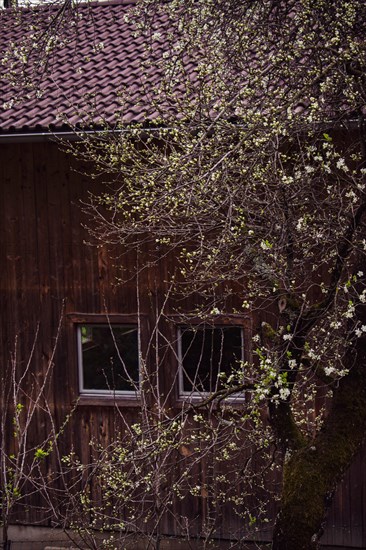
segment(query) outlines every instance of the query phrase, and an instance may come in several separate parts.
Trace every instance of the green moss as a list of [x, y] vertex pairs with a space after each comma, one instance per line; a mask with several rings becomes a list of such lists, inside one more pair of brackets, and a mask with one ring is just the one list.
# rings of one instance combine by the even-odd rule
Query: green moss
[[293, 452], [286, 462], [283, 475], [283, 486], [281, 502], [281, 510], [276, 523], [273, 550], [308, 550], [317, 547], [318, 536], [322, 531], [322, 527], [330, 500], [336, 486], [349, 466], [362, 441], [366, 426], [366, 373], [362, 367], [364, 362], [360, 361], [340, 383], [335, 395], [332, 408], [318, 436], [309, 444]]

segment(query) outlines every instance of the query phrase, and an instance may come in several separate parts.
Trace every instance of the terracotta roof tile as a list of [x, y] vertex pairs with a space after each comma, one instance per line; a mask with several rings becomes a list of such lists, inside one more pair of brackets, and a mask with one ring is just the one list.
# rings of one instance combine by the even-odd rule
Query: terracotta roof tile
[[[141, 65], [145, 57], [144, 38], [135, 35], [135, 29], [126, 16], [131, 7], [130, 3], [118, 1], [110, 3], [79, 4], [76, 17], [68, 22], [65, 31], [66, 43], [55, 47], [49, 58], [47, 69], [40, 75], [38, 89], [31, 91], [21, 88], [18, 81], [15, 86], [9, 79], [9, 65], [4, 58], [0, 67], [0, 85], [1, 89], [0, 112], [0, 131], [4, 133], [12, 131], [31, 131], [36, 128], [46, 130], [50, 125], [55, 131], [64, 127], [67, 121], [71, 124], [87, 125], [87, 115], [91, 106], [96, 109], [98, 118], [103, 117], [107, 123], [115, 124], [118, 115], [122, 108], [119, 93], [122, 89], [129, 94], [122, 115], [123, 120], [141, 122], [149, 115], [156, 116], [151, 107], [148, 95], [143, 92], [147, 77], [152, 84], [158, 80], [157, 72], [151, 69], [145, 73]], [[19, 16], [11, 10], [3, 10], [0, 14], [0, 51], [5, 52], [10, 44], [22, 45], [22, 40], [29, 38], [31, 33], [30, 27], [34, 18], [38, 16], [44, 25], [55, 15], [55, 8], [44, 7], [33, 9], [22, 9]], [[153, 49], [157, 60], [162, 54], [163, 50], [161, 44]], [[31, 81], [35, 83], [35, 75], [30, 74]], [[72, 31], [77, 23], [77, 32]]]

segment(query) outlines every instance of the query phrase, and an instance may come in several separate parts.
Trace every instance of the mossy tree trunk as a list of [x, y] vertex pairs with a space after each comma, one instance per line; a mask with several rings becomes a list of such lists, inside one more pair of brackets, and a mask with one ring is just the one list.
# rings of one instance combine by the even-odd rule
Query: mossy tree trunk
[[273, 550], [309, 550], [318, 548], [327, 510], [330, 504], [335, 488], [350, 465], [363, 440], [366, 427], [366, 337], [357, 338], [344, 360], [349, 370], [349, 374], [341, 379], [335, 391], [331, 410], [319, 434], [310, 442], [292, 451], [285, 465], [283, 476], [283, 485], [280, 509], [275, 526], [272, 546]]

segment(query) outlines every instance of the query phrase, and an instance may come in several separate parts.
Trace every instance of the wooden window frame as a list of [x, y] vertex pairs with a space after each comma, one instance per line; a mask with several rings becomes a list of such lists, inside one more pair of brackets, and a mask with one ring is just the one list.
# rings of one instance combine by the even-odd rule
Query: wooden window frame
[[[80, 340], [80, 328], [85, 325], [104, 326], [136, 326], [138, 330], [138, 352], [144, 348], [147, 335], [147, 316], [134, 314], [98, 314], [72, 313], [67, 316], [71, 322], [73, 331], [75, 355], [75, 377], [76, 381], [78, 398], [77, 400], [79, 405], [99, 405], [103, 406], [108, 405], [129, 406], [136, 407], [140, 406], [141, 401], [140, 396], [140, 390], [86, 390], [82, 388], [82, 378], [80, 375], [82, 368], [82, 362]], [[140, 357], [139, 359], [139, 372], [140, 370]]]
[[[234, 327], [239, 327], [242, 332], [242, 362], [250, 361], [252, 353], [251, 345], [252, 323], [251, 317], [247, 315], [225, 314], [219, 314], [203, 319], [194, 317], [175, 315], [170, 317], [174, 327], [176, 343], [176, 351], [177, 363], [176, 367], [178, 370], [176, 389], [177, 403], [188, 402], [196, 402], [203, 401], [213, 394], [209, 392], [189, 391], [183, 391], [182, 354], [180, 332], [180, 327], [205, 325], [212, 328], [229, 326]], [[230, 404], [243, 403], [246, 399], [246, 393], [244, 390], [240, 395], [234, 394], [225, 398], [225, 402]]]

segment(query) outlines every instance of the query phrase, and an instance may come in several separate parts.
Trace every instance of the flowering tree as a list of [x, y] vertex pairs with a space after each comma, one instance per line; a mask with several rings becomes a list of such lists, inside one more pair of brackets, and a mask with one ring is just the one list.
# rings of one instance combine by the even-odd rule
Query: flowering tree
[[[163, 78], [151, 95], [155, 119], [148, 128], [132, 127], [103, 141], [85, 141], [79, 153], [93, 158], [98, 169], [117, 175], [117, 191], [94, 198], [89, 206], [93, 219], [94, 235], [105, 242], [123, 242], [130, 248], [149, 247], [156, 260], [171, 253], [179, 260], [179, 272], [169, 273], [179, 292], [197, 292], [210, 313], [225, 309], [223, 294], [239, 293], [242, 298], [241, 312], [269, 311], [269, 318], [253, 336], [255, 350], [242, 378], [229, 392], [251, 388], [252, 403], [267, 406], [273, 437], [282, 450], [282, 493], [273, 536], [273, 548], [284, 550], [318, 548], [327, 502], [363, 440], [366, 424], [366, 350], [365, 197], [366, 155], [365, 126], [365, 6], [356, 1], [314, 2], [309, 0], [257, 1], [176, 1], [142, 0], [135, 10], [136, 21], [152, 53], [156, 42], [165, 43], [166, 54], [158, 64]], [[330, 404], [327, 411], [313, 421], [313, 411], [306, 405], [320, 386], [327, 388]]]
[[[145, 39], [148, 54], [145, 69], [162, 75], [155, 88], [147, 87], [152, 116], [148, 124], [126, 126], [122, 116], [118, 133], [108, 131], [73, 144], [72, 153], [94, 162], [95, 172], [115, 179], [114, 190], [90, 199], [91, 233], [105, 243], [123, 243], [127, 250], [135, 249], [148, 266], [174, 256], [170, 272], [166, 267], [171, 292], [198, 297], [194, 314], [204, 319], [222, 312], [263, 319], [253, 335], [253, 353], [238, 372], [203, 400], [202, 409], [227, 396], [248, 390], [248, 397], [242, 405], [242, 416], [254, 425], [261, 450], [275, 443], [282, 453], [269, 454], [282, 470], [282, 490], [273, 535], [273, 550], [299, 550], [319, 547], [326, 509], [335, 488], [362, 443], [366, 425], [366, 331], [365, 212], [366, 208], [365, 57], [366, 6], [355, 0], [319, 1], [305, 0], [172, 0], [140, 0], [131, 16]], [[148, 428], [129, 428], [128, 445], [113, 447], [120, 462], [140, 460], [140, 451], [151, 468], [140, 482], [146, 496], [151, 489], [161, 501], [161, 477], [155, 465], [170, 462], [170, 452], [188, 448], [196, 431], [186, 436], [187, 417], [169, 419], [162, 404], [159, 410], [165, 420], [149, 415]], [[135, 495], [136, 485], [122, 485], [111, 465], [116, 458], [102, 452], [96, 468], [101, 484], [111, 478], [107, 493], [116, 487]], [[225, 442], [225, 454], [232, 443], [226, 439], [227, 416], [216, 417], [214, 430], [205, 415], [193, 418], [206, 429], [196, 428], [204, 443], [207, 431]], [[325, 388], [330, 405], [314, 414], [314, 400]], [[240, 308], [227, 312], [230, 295], [240, 296]], [[65, 460], [68, 468], [86, 471], [72, 455]], [[267, 410], [272, 436], [267, 433], [267, 417], [259, 431], [262, 410]], [[164, 45], [165, 55], [156, 60], [156, 43]], [[240, 419], [236, 409], [229, 421], [237, 426]], [[155, 506], [154, 524], [159, 525], [160, 509]], [[128, 90], [121, 92], [121, 102], [128, 101]], [[108, 521], [105, 529], [116, 528], [117, 522]], [[189, 492], [205, 490], [194, 485]], [[87, 517], [91, 512], [84, 498]]]

